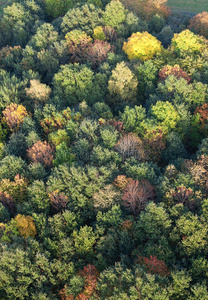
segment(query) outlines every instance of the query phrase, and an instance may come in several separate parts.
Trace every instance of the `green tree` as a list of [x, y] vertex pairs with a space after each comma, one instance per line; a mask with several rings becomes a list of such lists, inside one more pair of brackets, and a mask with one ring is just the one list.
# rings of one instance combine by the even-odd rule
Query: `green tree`
[[135, 75], [134, 74], [128, 67], [125, 62], [122, 62], [117, 64], [115, 69], [112, 72], [112, 74], [108, 82], [108, 88], [111, 98], [111, 102], [114, 104], [130, 103], [134, 103], [136, 102], [137, 94], [137, 88], [138, 82]]
[[83, 31], [85, 31], [87, 35], [92, 35], [93, 33], [93, 29], [98, 26], [103, 25], [103, 12], [101, 9], [97, 8], [92, 4], [83, 4], [85, 5], [80, 5], [71, 9], [67, 12], [63, 18], [62, 25], [61, 23], [61, 28], [64, 34], [74, 29], [80, 29]]
[[54, 75], [53, 83], [54, 89], [54, 95], [56, 96], [55, 100], [59, 106], [68, 106], [75, 105], [85, 100], [87, 103], [92, 104], [96, 101], [102, 100], [103, 96], [103, 92], [97, 82], [96, 78], [98, 77], [94, 74], [92, 70], [85, 65], [74, 64], [67, 64], [69, 65], [62, 66], [59, 72]]

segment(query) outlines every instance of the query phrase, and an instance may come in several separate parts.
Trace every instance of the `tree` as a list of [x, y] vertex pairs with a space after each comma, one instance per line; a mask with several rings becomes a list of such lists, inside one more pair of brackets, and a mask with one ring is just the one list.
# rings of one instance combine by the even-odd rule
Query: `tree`
[[27, 150], [27, 155], [29, 159], [32, 163], [36, 163], [38, 162], [42, 164], [42, 165], [46, 167], [50, 167], [52, 166], [53, 156], [53, 150], [50, 145], [46, 142], [38, 141], [32, 147]]
[[28, 114], [27, 111], [25, 107], [21, 105], [17, 105], [16, 103], [13, 103], [6, 107], [6, 109], [1, 113], [3, 113], [5, 120], [6, 123], [11, 131], [14, 132], [18, 130], [20, 126], [23, 122], [25, 117], [27, 117]]
[[17, 221], [17, 226], [20, 236], [23, 236], [24, 238], [31, 237], [35, 238], [35, 236], [37, 233], [35, 226], [35, 224], [33, 218], [31, 216], [27, 216], [18, 214], [15, 218], [16, 223]]
[[92, 35], [93, 34], [93, 30], [95, 27], [103, 25], [104, 21], [103, 20], [103, 12], [101, 9], [97, 8], [92, 4], [84, 4], [73, 8], [68, 11], [63, 18], [63, 20], [61, 24], [61, 28], [64, 34], [74, 29], [79, 29], [83, 31], [88, 35]]
[[21, 177], [18, 173], [14, 178], [13, 182], [8, 179], [2, 179], [0, 182], [0, 192], [10, 198], [10, 196], [13, 202], [19, 203], [24, 202], [27, 196], [27, 187], [28, 183], [26, 179]]
[[150, 258], [138, 256], [138, 260], [137, 261], [140, 265], [144, 266], [147, 272], [148, 273], [152, 274], [156, 274], [160, 276], [165, 276], [165, 277], [169, 275], [169, 271], [166, 265], [163, 261], [158, 260], [156, 256], [150, 256]]
[[108, 89], [111, 96], [111, 101], [116, 104], [128, 102], [126, 103], [135, 103], [137, 95], [137, 88], [138, 82], [135, 75], [133, 73], [128, 67], [125, 62], [122, 62], [117, 64], [115, 69], [112, 72], [112, 74], [108, 82]]
[[68, 201], [68, 197], [64, 194], [63, 193], [59, 193], [59, 191], [57, 190], [49, 194], [50, 202], [52, 209], [55, 213], [58, 213], [65, 209], [66, 209]]
[[189, 24], [188, 29], [192, 30], [195, 33], [199, 35], [203, 35], [206, 38], [208, 38], [208, 12], [204, 11], [204, 12], [198, 14], [193, 17], [189, 22]]
[[147, 20], [148, 21], [155, 15], [157, 14], [163, 16], [161, 17], [167, 18], [171, 13], [169, 9], [164, 5], [167, 1], [168, 0], [121, 0], [125, 7], [137, 14], [143, 19]]
[[124, 206], [131, 212], [134, 214], [138, 214], [143, 210], [144, 210], [147, 203], [154, 200], [155, 194], [153, 186], [146, 180], [143, 180], [139, 181], [131, 179], [132, 180], [129, 180], [124, 191], [123, 197], [122, 198]]
[[17, 157], [13, 155], [7, 155], [9, 156], [5, 156], [0, 162], [0, 179], [8, 179], [13, 180], [15, 176], [19, 174], [21, 176], [25, 177], [26, 173], [27, 164], [26, 163], [21, 157]]
[[159, 77], [160, 81], [164, 81], [169, 75], [173, 75], [178, 79], [182, 77], [183, 78], [188, 82], [186, 83], [190, 83], [191, 79], [185, 71], [178, 66], [180, 65], [169, 66], [171, 65], [165, 65], [160, 71], [158, 75], [159, 75]]
[[146, 159], [153, 161], [160, 161], [163, 150], [166, 148], [166, 144], [165, 137], [164, 133], [162, 129], [157, 129], [159, 130], [154, 130], [146, 132], [143, 139], [144, 150]]
[[199, 54], [206, 48], [206, 44], [205, 39], [204, 39], [201, 37], [196, 35], [189, 30], [187, 29], [178, 34], [174, 34], [174, 37], [171, 42], [171, 48], [179, 57], [183, 57], [187, 55], [195, 55]]
[[112, 47], [111, 46], [108, 42], [100, 40], [95, 40], [94, 43], [90, 44], [85, 55], [88, 62], [90, 62], [94, 68], [96, 68], [105, 61], [107, 60], [108, 54], [108, 53], [112, 51]]
[[112, 207], [115, 203], [119, 201], [119, 196], [120, 196], [119, 192], [116, 191], [113, 185], [107, 185], [102, 189], [98, 191], [98, 192], [94, 194], [92, 198], [93, 202], [93, 205], [96, 210], [107, 210]]
[[72, 236], [74, 240], [74, 244], [76, 251], [77, 255], [82, 258], [86, 258], [92, 256], [93, 252], [93, 247], [96, 241], [97, 237], [97, 236], [93, 231], [92, 227], [85, 225], [85, 226], [80, 228], [79, 232], [78, 232], [75, 230], [73, 231]]
[[54, 75], [53, 84], [55, 97], [59, 97], [57, 99], [58, 104], [63, 107], [64, 106], [76, 105], [84, 100], [90, 104], [94, 104], [95, 101], [100, 101], [103, 97], [103, 92], [97, 82], [96, 77], [92, 70], [85, 65], [81, 65], [77, 64], [70, 64], [61, 66], [60, 71]]
[[110, 26], [114, 28], [117, 28], [119, 25], [120, 24], [125, 21], [127, 12], [126, 11], [125, 7], [123, 5], [120, 1], [116, 0], [117, 1], [112, 1], [106, 6], [105, 11], [103, 16], [104, 20], [106, 26]]
[[40, 83], [40, 81], [35, 79], [31, 80], [30, 81], [30, 87], [25, 89], [26, 91], [27, 96], [32, 100], [34, 101], [34, 104], [45, 104], [48, 100], [50, 96], [51, 92], [51, 88], [45, 84]]
[[60, 16], [64, 16], [69, 9], [73, 8], [76, 2], [73, 0], [45, 0], [46, 13], [51, 17], [54, 19]]
[[160, 53], [162, 50], [161, 42], [156, 38], [150, 34], [146, 31], [144, 32], [140, 32], [134, 33], [129, 37], [127, 42], [124, 42], [123, 49], [122, 47], [123, 51], [127, 54], [129, 60], [135, 59], [139, 59], [143, 61], [149, 60], [149, 59], [153, 58], [155, 54]]
[[176, 127], [177, 123], [179, 120], [179, 116], [176, 110], [173, 105], [169, 102], [167, 101], [165, 102], [161, 101], [157, 101], [157, 103], [151, 107], [150, 112], [151, 116], [155, 118], [160, 126], [161, 126], [164, 132], [167, 132], [172, 129]]
[[[38, 28], [35, 34], [36, 35], [33, 35], [28, 43], [28, 46], [31, 46], [34, 50], [39, 51], [46, 49], [50, 46], [51, 46], [56, 42], [58, 41], [58, 32], [54, 30], [54, 27], [49, 23], [44, 23]], [[54, 5], [54, 9], [56, 8], [58, 3], [57, 2], [55, 7]], [[50, 1], [54, 1], [52, 0], [47, 0]]]
[[121, 137], [115, 146], [116, 151], [118, 151], [122, 156], [123, 161], [127, 159], [128, 158], [133, 157], [139, 160], [143, 160], [144, 158], [144, 150], [142, 141], [136, 134], [128, 133], [130, 134], [126, 134]]
[[121, 120], [123, 121], [124, 125], [125, 131], [130, 132], [142, 133], [144, 129], [140, 127], [142, 122], [146, 117], [146, 111], [144, 107], [135, 105], [132, 109], [128, 106], [126, 106], [124, 111], [121, 115]]
[[73, 30], [66, 34], [65, 38], [67, 47], [71, 56], [72, 63], [73, 62], [78, 62], [82, 63], [85, 62], [86, 58], [86, 53], [88, 50], [89, 46], [92, 42], [92, 38], [89, 36], [83, 31], [76, 29]]

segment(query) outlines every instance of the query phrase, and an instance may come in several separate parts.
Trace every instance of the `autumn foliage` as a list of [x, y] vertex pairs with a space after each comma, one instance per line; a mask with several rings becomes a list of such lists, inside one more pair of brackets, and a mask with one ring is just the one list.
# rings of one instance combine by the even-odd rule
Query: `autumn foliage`
[[65, 194], [61, 193], [57, 190], [49, 194], [50, 201], [52, 209], [55, 213], [57, 213], [61, 211], [66, 208], [68, 202], [68, 198]]
[[189, 55], [193, 55], [200, 54], [206, 47], [206, 40], [201, 37], [196, 35], [192, 32], [190, 30], [186, 29], [178, 34], [175, 33], [173, 38], [171, 42], [171, 46], [173, 51], [178, 55], [183, 57], [184, 56]]
[[6, 107], [6, 109], [1, 113], [3, 113], [4, 119], [9, 128], [12, 132], [16, 132], [19, 128], [22, 123], [23, 123], [24, 119], [28, 114], [26, 109], [24, 106], [16, 104], [17, 103], [13, 103]]
[[150, 34], [146, 31], [144, 32], [140, 32], [134, 33], [129, 37], [127, 42], [124, 42], [123, 49], [123, 50], [127, 55], [129, 59], [129, 60], [134, 59], [139, 59], [143, 61], [145, 61], [151, 59], [156, 53], [160, 53], [161, 52], [163, 47], [162, 46], [160, 41], [155, 37]]
[[171, 14], [170, 9], [164, 4], [168, 1], [166, 0], [120, 0], [126, 8], [127, 8], [135, 13], [140, 17], [148, 21], [155, 15], [157, 14], [163, 16], [161, 17], [166, 18]]
[[185, 71], [178, 66], [180, 65], [169, 66], [171, 65], [165, 65], [160, 71], [158, 75], [159, 75], [159, 80], [161, 81], [165, 81], [165, 80], [168, 76], [173, 75], [178, 79], [180, 78], [184, 78], [189, 84], [191, 80], [191, 79]]
[[197, 34], [202, 35], [206, 38], [208, 38], [208, 12], [205, 11], [196, 15], [189, 21], [189, 25], [188, 28], [193, 31]]
[[159, 161], [161, 160], [161, 156], [163, 151], [166, 147], [165, 136], [163, 130], [159, 128], [160, 129], [149, 131], [145, 134], [143, 141], [145, 152], [145, 156], [148, 160]]
[[17, 221], [17, 226], [20, 236], [22, 236], [26, 238], [29, 237], [31, 237], [35, 238], [36, 234], [37, 234], [35, 224], [33, 218], [31, 216], [27, 216], [19, 214], [15, 217], [16, 223]]
[[117, 151], [122, 155], [122, 159], [124, 160], [131, 157], [135, 157], [136, 159], [140, 159], [140, 160], [144, 158], [144, 153], [141, 139], [135, 134], [131, 133], [127, 134], [126, 134], [121, 137], [115, 146], [116, 151]]
[[201, 106], [196, 108], [195, 112], [193, 113], [195, 114], [199, 114], [200, 116], [199, 120], [200, 120], [201, 125], [201, 129], [204, 129], [208, 121], [208, 103], [205, 103]]
[[66, 287], [60, 291], [60, 296], [62, 300], [88, 300], [96, 293], [97, 281], [99, 274], [99, 273], [94, 265], [88, 264], [83, 270], [79, 271], [78, 276], [79, 276], [84, 279], [84, 288], [82, 292], [75, 297], [74, 297], [71, 295], [67, 295], [67, 291]]
[[27, 155], [29, 159], [32, 163], [40, 163], [44, 166], [46, 167], [50, 167], [52, 166], [53, 156], [53, 150], [50, 145], [46, 142], [38, 141], [32, 147], [27, 150]]
[[149, 260], [147, 257], [138, 256], [138, 260], [137, 261], [140, 265], [144, 266], [148, 274], [149, 273], [155, 275], [163, 276], [165, 277], [169, 275], [169, 271], [166, 265], [163, 261], [158, 260], [156, 256], [150, 256]]
[[123, 197], [122, 198], [124, 206], [130, 211], [134, 214], [138, 214], [143, 210], [144, 210], [148, 202], [153, 201], [155, 196], [154, 187], [146, 180], [137, 181], [137, 180], [130, 179], [124, 191]]

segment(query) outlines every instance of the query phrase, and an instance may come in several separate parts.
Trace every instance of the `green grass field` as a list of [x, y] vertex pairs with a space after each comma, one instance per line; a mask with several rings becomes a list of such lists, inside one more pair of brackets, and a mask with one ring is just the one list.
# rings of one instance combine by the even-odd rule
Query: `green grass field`
[[168, 0], [167, 2], [168, 6], [172, 9], [179, 9], [183, 11], [187, 11], [194, 12], [198, 13], [204, 11], [208, 11], [208, 0]]

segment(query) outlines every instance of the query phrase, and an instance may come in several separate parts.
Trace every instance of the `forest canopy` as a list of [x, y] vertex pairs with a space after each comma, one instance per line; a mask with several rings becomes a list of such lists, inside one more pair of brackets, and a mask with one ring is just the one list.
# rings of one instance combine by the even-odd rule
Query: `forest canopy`
[[10, 0], [1, 13], [0, 24], [0, 266], [0, 300], [105, 300], [136, 300], [140, 299], [181, 300], [208, 300], [208, 96], [208, 11], [197, 14], [170, 10], [165, 0], [84, 0], [79, 2], [72, 0]]

